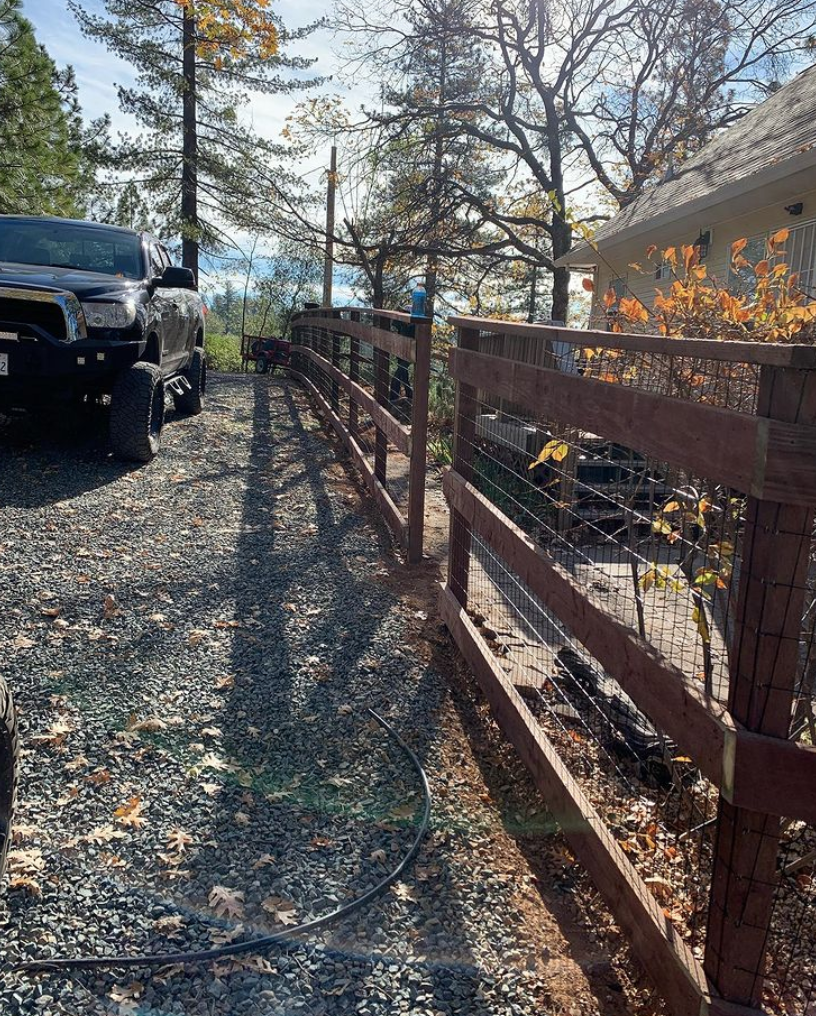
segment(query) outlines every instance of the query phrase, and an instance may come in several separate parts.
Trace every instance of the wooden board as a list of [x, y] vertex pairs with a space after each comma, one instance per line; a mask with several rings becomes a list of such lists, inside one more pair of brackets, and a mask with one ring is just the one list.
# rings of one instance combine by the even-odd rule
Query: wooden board
[[448, 322], [458, 328], [474, 329], [488, 333], [538, 337], [543, 342], [558, 342], [580, 347], [615, 349], [648, 352], [706, 360], [809, 368], [816, 367], [816, 348], [805, 344], [794, 345], [682, 338], [667, 338], [663, 336], [565, 328], [463, 316], [450, 316]]
[[309, 315], [315, 312], [305, 312], [294, 327], [311, 327], [328, 328], [337, 333], [356, 338], [369, 343], [375, 347], [397, 356], [409, 362], [415, 362], [414, 340], [407, 336], [352, 320]]
[[349, 451], [357, 467], [360, 471], [380, 510], [401, 545], [405, 546], [407, 538], [407, 521], [391, 498], [389, 494], [376, 479], [373, 469], [359, 445], [311, 381], [301, 373], [290, 369], [289, 374], [306, 387], [317, 402], [328, 420]]
[[440, 595], [440, 614], [475, 675], [504, 734], [515, 747], [578, 858], [609, 905], [645, 969], [660, 990], [675, 1016], [696, 1016], [711, 1011], [708, 985], [699, 963], [649, 891], [557, 753], [521, 697], [501, 669], [454, 594], [446, 587]]
[[412, 439], [409, 428], [397, 421], [384, 407], [380, 405], [370, 393], [358, 383], [343, 373], [323, 356], [310, 347], [297, 344], [292, 344], [292, 353], [303, 355], [319, 366], [339, 385], [343, 388], [357, 405], [362, 406], [374, 422], [386, 435], [393, 445], [407, 456], [411, 454]]
[[463, 349], [452, 349], [450, 369], [455, 380], [524, 405], [539, 418], [549, 418], [570, 426], [575, 426], [696, 475], [713, 480], [759, 498], [793, 504], [816, 504], [816, 427], [746, 415], [730, 410], [673, 398], [542, 367], [506, 360]]

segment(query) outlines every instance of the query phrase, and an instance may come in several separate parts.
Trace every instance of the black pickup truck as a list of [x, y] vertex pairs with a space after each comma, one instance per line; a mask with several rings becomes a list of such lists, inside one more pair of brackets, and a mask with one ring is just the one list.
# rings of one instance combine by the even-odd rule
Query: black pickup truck
[[206, 385], [206, 362], [204, 352], [204, 310], [191, 270], [173, 266], [163, 244], [150, 235], [117, 226], [56, 218], [0, 216], [0, 412], [61, 403], [68, 405], [110, 397], [110, 437], [115, 456], [125, 459], [147, 462], [158, 452], [164, 418], [165, 390], [171, 391], [177, 410], [192, 414], [201, 413]]

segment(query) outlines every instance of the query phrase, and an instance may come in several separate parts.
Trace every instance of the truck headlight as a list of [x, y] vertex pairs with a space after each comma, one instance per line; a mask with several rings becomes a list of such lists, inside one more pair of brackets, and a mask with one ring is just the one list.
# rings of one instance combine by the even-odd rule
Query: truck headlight
[[132, 301], [122, 301], [120, 302], [94, 302], [82, 303], [82, 308], [89, 328], [106, 329], [122, 329], [130, 327], [136, 320], [136, 304]]

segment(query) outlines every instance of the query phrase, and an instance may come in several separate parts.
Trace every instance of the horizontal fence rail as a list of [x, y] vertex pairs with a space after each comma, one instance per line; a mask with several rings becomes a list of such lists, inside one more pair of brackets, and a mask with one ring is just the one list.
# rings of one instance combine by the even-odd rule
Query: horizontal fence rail
[[452, 466], [443, 482], [451, 513], [448, 579], [440, 601], [441, 613], [508, 737], [520, 753], [576, 852], [676, 1016], [770, 1012], [810, 1016], [816, 1005], [816, 759], [813, 694], [816, 677], [816, 558], [812, 533], [816, 500], [816, 349], [805, 347], [632, 336], [456, 317], [457, 343], [449, 358], [456, 389]]
[[382, 513], [412, 563], [422, 560], [423, 546], [426, 459], [430, 365], [430, 321], [397, 312], [359, 308], [326, 308], [305, 310], [292, 317], [293, 336], [291, 374], [309, 390], [358, 466]]

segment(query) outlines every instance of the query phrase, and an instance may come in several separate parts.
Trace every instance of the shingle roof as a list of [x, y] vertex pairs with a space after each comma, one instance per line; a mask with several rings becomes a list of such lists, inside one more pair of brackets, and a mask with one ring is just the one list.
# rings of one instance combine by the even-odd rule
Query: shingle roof
[[[812, 150], [816, 156], [816, 64], [801, 73], [731, 127], [719, 134], [676, 170], [672, 177], [646, 190], [634, 201], [596, 231], [595, 242], [601, 246], [608, 245], [615, 237], [674, 209], [711, 198], [710, 203], [716, 203], [718, 191], [743, 182], [746, 190], [751, 190], [753, 176]], [[567, 256], [572, 262], [575, 253], [583, 249], [590, 250], [589, 245], [581, 244]]]

